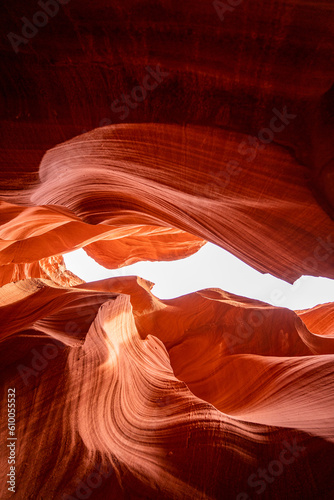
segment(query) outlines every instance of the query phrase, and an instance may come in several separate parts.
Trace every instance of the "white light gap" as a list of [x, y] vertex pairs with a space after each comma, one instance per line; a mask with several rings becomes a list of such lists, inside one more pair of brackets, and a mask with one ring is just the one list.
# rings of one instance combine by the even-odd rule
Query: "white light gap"
[[228, 252], [213, 244], [207, 243], [198, 252], [187, 258], [169, 262], [141, 262], [115, 270], [109, 270], [98, 264], [81, 249], [72, 252], [64, 255], [65, 262], [68, 269], [87, 282], [118, 276], [136, 275], [155, 283], [152, 291], [159, 299], [168, 299], [173, 298], [206, 288], [220, 288], [225, 291], [246, 297], [260, 300], [276, 306], [297, 310], [309, 308], [319, 304], [334, 301], [334, 280], [320, 277], [303, 276], [292, 285], [287, 283], [268, 274], [262, 274], [246, 264]]

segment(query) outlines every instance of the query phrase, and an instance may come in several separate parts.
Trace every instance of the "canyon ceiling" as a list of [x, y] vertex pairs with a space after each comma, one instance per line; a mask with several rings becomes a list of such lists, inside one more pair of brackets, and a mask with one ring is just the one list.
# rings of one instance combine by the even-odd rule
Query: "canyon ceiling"
[[330, 303], [295, 312], [214, 289], [201, 290], [179, 298], [160, 301], [151, 291], [153, 284], [135, 276], [86, 283], [66, 269], [62, 255], [81, 247], [99, 263], [110, 270], [143, 260], [177, 260], [193, 254], [209, 241], [226, 249], [256, 269], [292, 283], [302, 275], [334, 277], [334, 3], [330, 0], [228, 0], [224, 1], [74, 0], [11, 1], [2, 6], [1, 24], [0, 262], [1, 436], [0, 499], [44, 500], [93, 499], [277, 499], [334, 499], [334, 304]]

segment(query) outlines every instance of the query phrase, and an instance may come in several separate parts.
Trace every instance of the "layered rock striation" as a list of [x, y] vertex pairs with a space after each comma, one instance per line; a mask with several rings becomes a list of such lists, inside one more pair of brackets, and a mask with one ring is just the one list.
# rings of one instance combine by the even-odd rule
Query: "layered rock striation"
[[[292, 283], [302, 275], [334, 277], [333, 167], [334, 163], [333, 4], [329, 1], [182, 2], [149, 1], [39, 2], [38, 6], [14, 0], [0, 19], [7, 35], [1, 42], [3, 111], [1, 115], [0, 174], [0, 363], [2, 391], [0, 497], [23, 500], [124, 499], [324, 499], [333, 499], [334, 419], [334, 303], [295, 312], [210, 288], [169, 300], [160, 300], [151, 292], [153, 284], [136, 276], [85, 283], [66, 269], [62, 255], [80, 247], [109, 270], [144, 260], [156, 261], [186, 258], [210, 241], [233, 253], [254, 268]], [[15, 411], [7, 414], [9, 388], [15, 395]], [[9, 467], [14, 452], [15, 474]], [[7, 424], [14, 413], [14, 430]]]

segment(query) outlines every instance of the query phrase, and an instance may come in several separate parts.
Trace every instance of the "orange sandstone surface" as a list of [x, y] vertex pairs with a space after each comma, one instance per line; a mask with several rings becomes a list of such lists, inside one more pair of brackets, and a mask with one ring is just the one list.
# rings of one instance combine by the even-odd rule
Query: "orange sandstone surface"
[[[135, 276], [86, 283], [66, 269], [62, 255], [80, 247], [105, 268], [114, 269], [143, 260], [156, 261], [182, 259], [196, 252], [209, 240], [227, 250], [258, 270], [292, 283], [302, 275], [334, 277], [334, 117], [333, 2], [263, 0], [222, 2], [146, 0], [53, 1], [35, 4], [13, 0], [0, 21], [6, 35], [0, 45], [3, 110], [0, 117], [0, 357], [1, 384], [0, 499], [37, 500], [99, 499], [104, 500], [167, 500], [334, 499], [334, 303], [327, 303], [304, 311], [292, 311], [215, 289], [200, 290], [172, 300], [159, 300], [151, 291], [154, 284]], [[39, 11], [49, 12], [42, 27]]]

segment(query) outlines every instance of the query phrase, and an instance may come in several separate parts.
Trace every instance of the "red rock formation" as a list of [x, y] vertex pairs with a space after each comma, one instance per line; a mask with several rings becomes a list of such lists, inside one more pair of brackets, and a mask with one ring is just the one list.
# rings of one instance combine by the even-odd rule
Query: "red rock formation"
[[[0, 497], [26, 500], [103, 499], [327, 499], [333, 499], [334, 377], [333, 303], [296, 313], [214, 289], [204, 290], [171, 300], [158, 300], [151, 292], [152, 284], [136, 277], [116, 278], [87, 284], [65, 269], [62, 254], [80, 247], [105, 267], [116, 268], [142, 260], [170, 260], [187, 257], [209, 240], [230, 251], [255, 268], [291, 282], [303, 274], [334, 278], [333, 167], [334, 163], [333, 10], [332, 2], [212, 2], [138, 1], [54, 2], [46, 7], [13, 0], [1, 22], [9, 34], [1, 44], [3, 98], [7, 105], [0, 119], [2, 129], [0, 177], [0, 290], [2, 407]], [[16, 388], [16, 429], [7, 426], [8, 389]], [[15, 452], [15, 493], [7, 490], [11, 454]], [[52, 9], [45, 26], [24, 28], [29, 21], [41, 24], [40, 9]], [[13, 34], [26, 37], [20, 44]]]
[[[22, 206], [3, 204], [5, 221], [3, 238], [10, 239], [10, 244], [5, 243], [1, 253], [2, 263], [20, 262], [21, 256], [16, 247], [29, 246], [31, 259], [47, 257], [54, 252], [61, 252], [86, 244], [88, 253], [104, 266], [113, 268], [132, 263], [144, 258], [152, 260], [168, 260], [188, 255], [204, 244], [198, 237], [208, 240], [229, 250], [259, 270], [269, 272], [291, 282], [303, 274], [334, 276], [333, 221], [318, 205], [305, 182], [305, 169], [296, 163], [288, 153], [273, 146], [257, 154], [256, 164], [245, 161], [241, 166], [238, 147], [242, 142], [242, 136], [209, 128], [186, 127], [147, 124], [115, 126], [101, 128], [60, 145], [47, 153], [42, 161], [40, 169], [40, 182], [29, 190], [9, 195], [12, 201], [26, 205], [25, 210]], [[32, 241], [20, 241], [33, 235]]]
[[[78, 477], [86, 484], [97, 462], [105, 472], [112, 463], [113, 472], [100, 488], [89, 487], [95, 498], [234, 498], [242, 491], [255, 492], [246, 480], [260, 468], [272, 469], [263, 498], [290, 498], [287, 483], [293, 485], [295, 498], [327, 498], [332, 486], [331, 461], [333, 457], [333, 355], [313, 355], [298, 333], [299, 320], [295, 313], [214, 290], [198, 292], [176, 299], [160, 301], [151, 294], [149, 283], [129, 277], [68, 287], [58, 286], [47, 280], [26, 280], [2, 286], [1, 322], [6, 336], [2, 338], [3, 368], [8, 386], [16, 386], [18, 404], [16, 435], [20, 438], [17, 498], [62, 498], [65, 492], [78, 499]], [[30, 468], [31, 441], [39, 457]], [[294, 443], [297, 447], [294, 455], [283, 451]], [[296, 476], [304, 477], [302, 483], [296, 483]], [[272, 465], [282, 455], [281, 465]], [[313, 472], [311, 476], [305, 475], [305, 468]]]

